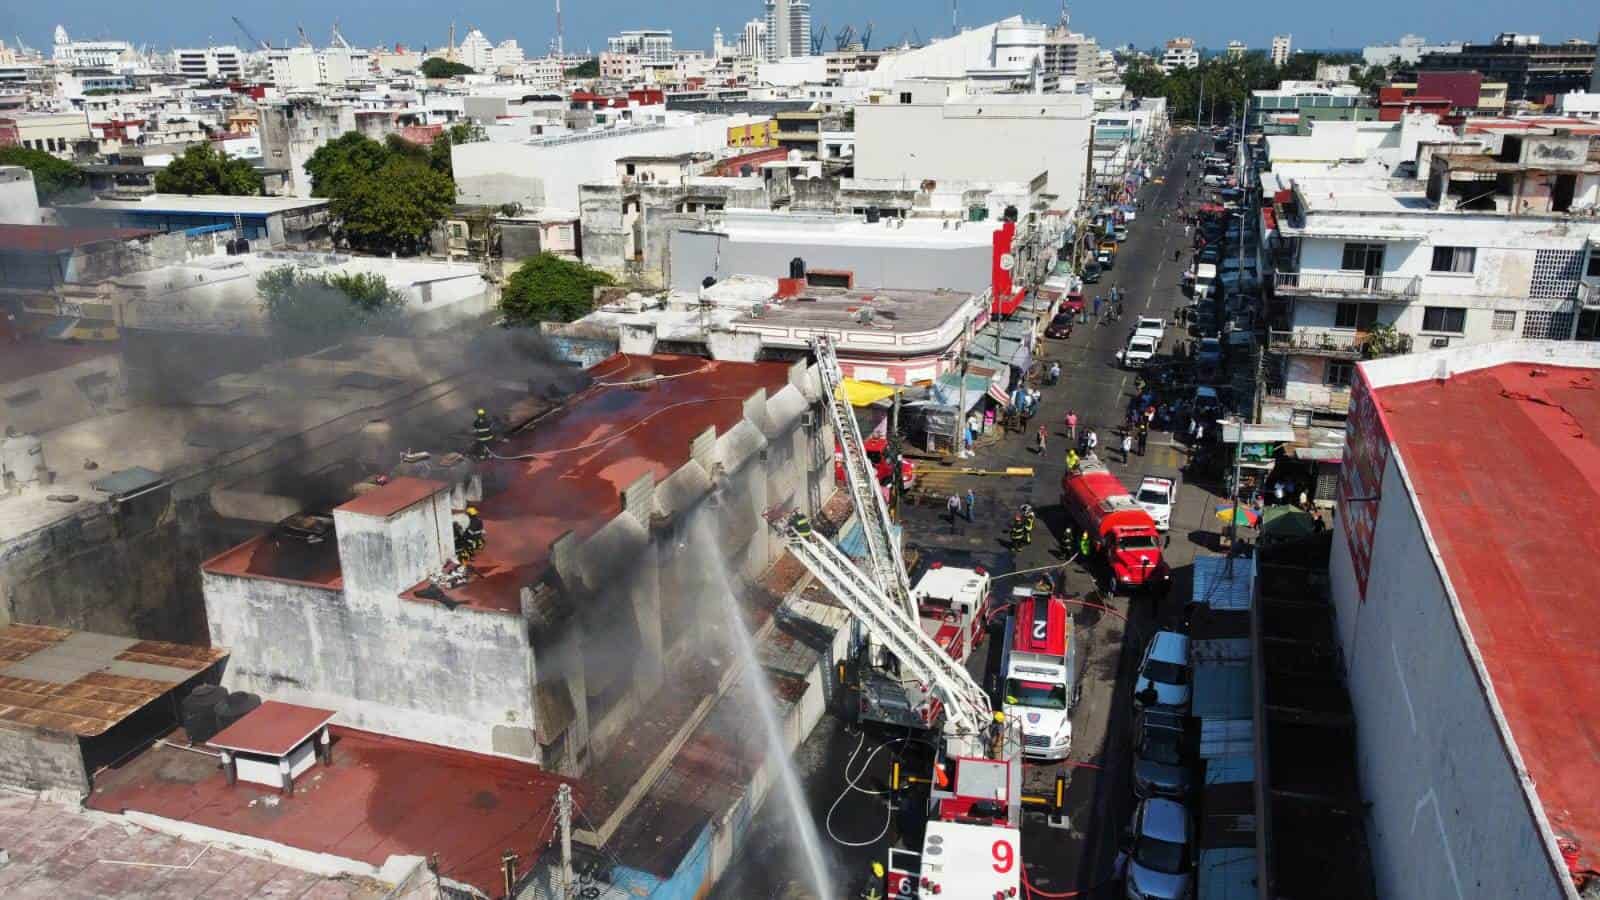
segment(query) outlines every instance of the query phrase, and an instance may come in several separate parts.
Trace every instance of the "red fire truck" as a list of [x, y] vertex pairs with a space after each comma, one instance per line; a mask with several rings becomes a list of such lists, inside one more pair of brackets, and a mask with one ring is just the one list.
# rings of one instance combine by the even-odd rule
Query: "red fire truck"
[[[891, 468], [888, 458], [888, 446], [886, 438], [874, 435], [865, 438], [863, 442], [867, 456], [872, 464], [879, 484], [885, 486], [890, 484]], [[913, 462], [902, 457], [900, 462], [901, 474], [904, 490], [911, 490], [915, 481], [915, 467]], [[846, 475], [842, 455], [843, 449], [836, 443], [835, 457], [836, 461], [836, 482], [841, 485], [846, 484]]]
[[1170, 571], [1162, 556], [1162, 540], [1152, 517], [1137, 503], [1124, 486], [1106, 467], [1094, 453], [1088, 453], [1075, 471], [1069, 471], [1062, 480], [1062, 503], [1076, 528], [1087, 529], [1094, 554], [1107, 562], [1113, 577], [1113, 590], [1133, 590], [1166, 584], [1170, 579]]

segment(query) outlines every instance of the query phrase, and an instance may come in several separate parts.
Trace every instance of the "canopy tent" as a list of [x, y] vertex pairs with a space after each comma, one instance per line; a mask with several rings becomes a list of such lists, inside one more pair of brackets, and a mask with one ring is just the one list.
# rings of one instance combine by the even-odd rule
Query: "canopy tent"
[[875, 403], [893, 396], [896, 390], [894, 387], [873, 382], [849, 378], [845, 378], [842, 383], [841, 390], [845, 398], [852, 406], [859, 407], [869, 406]]
[[1298, 540], [1310, 536], [1315, 533], [1314, 519], [1311, 515], [1295, 507], [1287, 505], [1276, 505], [1265, 508], [1259, 528], [1260, 542], [1265, 543], [1277, 543]]

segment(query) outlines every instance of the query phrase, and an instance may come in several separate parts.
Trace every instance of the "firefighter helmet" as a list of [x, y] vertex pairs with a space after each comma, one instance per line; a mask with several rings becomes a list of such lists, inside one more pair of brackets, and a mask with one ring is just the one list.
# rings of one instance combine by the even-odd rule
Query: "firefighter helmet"
[[479, 513], [477, 508], [469, 506], [466, 510], [467, 515], [472, 516], [477, 516]]

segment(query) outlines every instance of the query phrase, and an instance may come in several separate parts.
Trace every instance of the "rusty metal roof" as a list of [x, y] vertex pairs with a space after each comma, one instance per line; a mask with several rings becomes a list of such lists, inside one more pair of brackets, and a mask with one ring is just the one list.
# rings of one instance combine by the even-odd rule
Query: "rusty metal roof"
[[0, 723], [9, 723], [77, 734], [81, 737], [95, 737], [227, 656], [225, 650], [121, 637], [42, 626], [13, 624], [0, 630]]

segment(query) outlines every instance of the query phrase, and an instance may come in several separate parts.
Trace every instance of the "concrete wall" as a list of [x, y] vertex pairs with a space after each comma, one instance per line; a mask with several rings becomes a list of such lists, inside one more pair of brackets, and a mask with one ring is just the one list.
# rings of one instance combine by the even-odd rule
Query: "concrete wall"
[[1049, 172], [1047, 192], [1056, 196], [1051, 208], [1073, 209], [1081, 199], [1089, 161], [1092, 103], [1088, 97], [1057, 95], [978, 95], [939, 102], [938, 97], [918, 98], [912, 104], [899, 104], [898, 87], [877, 104], [860, 104], [855, 111], [856, 132], [855, 175], [862, 179], [950, 179], [1028, 182], [1042, 171]]
[[0, 723], [0, 786], [32, 791], [51, 790], [66, 790], [78, 795], [88, 795], [89, 784], [77, 736]]
[[1361, 602], [1344, 534], [1335, 533], [1330, 575], [1337, 624], [1357, 726], [1357, 751], [1362, 795], [1370, 804], [1367, 823], [1379, 896], [1416, 900], [1478, 898], [1543, 898], [1563, 896], [1566, 886], [1553, 873], [1543, 840], [1462, 639], [1463, 627], [1446, 592], [1399, 467], [1392, 457], [1384, 476], [1366, 601]]
[[0, 224], [39, 225], [40, 221], [39, 205], [34, 180], [30, 171], [20, 166], [0, 166]]
[[989, 288], [992, 248], [989, 244], [967, 247], [927, 247], [808, 242], [802, 233], [785, 242], [765, 238], [743, 239], [706, 230], [676, 230], [671, 237], [671, 288], [695, 291], [706, 275], [758, 274], [774, 277], [787, 276], [789, 261], [798, 255], [806, 261], [808, 269], [853, 271], [855, 288], [941, 289], [980, 292]]

